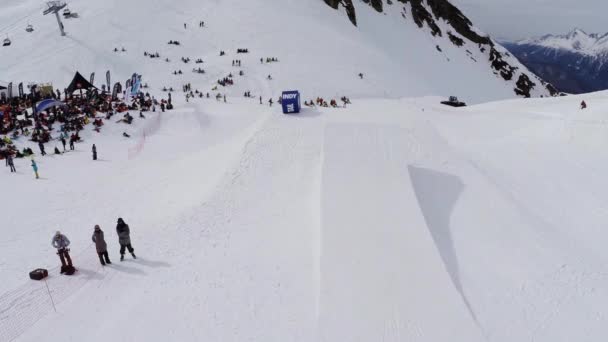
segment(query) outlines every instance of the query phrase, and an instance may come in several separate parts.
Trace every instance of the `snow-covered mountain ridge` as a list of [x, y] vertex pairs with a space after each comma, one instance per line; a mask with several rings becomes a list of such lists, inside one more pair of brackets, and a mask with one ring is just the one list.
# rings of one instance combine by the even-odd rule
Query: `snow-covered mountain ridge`
[[[517, 95], [530, 97], [532, 89], [536, 86], [542, 88], [551, 95], [556, 95], [557, 91], [553, 86], [540, 79], [525, 69], [517, 60], [513, 58], [497, 43], [474, 27], [472, 22], [456, 7], [447, 0], [397, 0], [393, 1], [387, 0], [385, 5], [383, 0], [362, 0], [380, 13], [390, 13], [389, 7], [394, 5], [399, 8], [398, 3], [402, 3], [401, 16], [407, 20], [413, 20], [419, 28], [427, 27], [434, 38], [447, 37], [451, 43], [458, 47], [467, 46], [463, 49], [470, 56], [474, 53], [470, 50], [477, 50], [489, 61], [492, 71], [507, 81], [515, 80], [514, 90]], [[324, 0], [327, 4], [336, 9], [342, 5], [352, 23], [357, 26], [357, 19], [356, 10], [352, 0]], [[441, 47], [437, 44], [437, 49], [441, 52]], [[476, 56], [475, 62], [480, 57]]]
[[[172, 86], [178, 89], [186, 81], [198, 88], [210, 89], [218, 78], [226, 76], [231, 70], [229, 58], [219, 56], [220, 49], [229, 53], [239, 48], [249, 48], [250, 54], [242, 57], [246, 79], [225, 91], [228, 96], [241, 96], [248, 89], [265, 97], [276, 96], [282, 89], [300, 89], [307, 97], [348, 95], [352, 97], [399, 97], [438, 95], [444, 97], [456, 94], [469, 104], [518, 96], [548, 96], [553, 92], [489, 38], [475, 29], [462, 13], [445, 1], [342, 2], [326, 1], [332, 6], [352, 15], [355, 26], [320, 0], [291, 1], [255, 0], [242, 3], [233, 0], [217, 1], [184, 0], [177, 3], [166, 0], [132, 1], [127, 4], [117, 0], [94, 2], [79, 0], [70, 1], [69, 8], [79, 14], [79, 18], [64, 20], [67, 37], [60, 37], [54, 18], [42, 15], [43, 5], [38, 0], [10, 1], [0, 10], [0, 20], [6, 23], [1, 33], [11, 38], [13, 45], [0, 49], [0, 80], [7, 82], [53, 82], [62, 86], [69, 81], [76, 69], [86, 75], [94, 71], [99, 76], [110, 70], [116, 79], [125, 80], [134, 72], [139, 72], [154, 90]], [[193, 67], [180, 62], [180, 57], [201, 58], [208, 73], [175, 77], [174, 70]], [[259, 57], [277, 56], [281, 61], [270, 66], [259, 65]], [[145, 51], [158, 52], [162, 57], [152, 61], [143, 55]], [[25, 32], [26, 24], [32, 24], [36, 30], [31, 33]], [[114, 48], [125, 46], [126, 53], [113, 53]], [[179, 47], [166, 44], [171, 40], [178, 40], [182, 43]], [[205, 28], [197, 28], [198, 21], [205, 21]], [[265, 80], [269, 73], [273, 74], [273, 83]], [[378, 4], [382, 4], [382, 13], [377, 12]]]
[[587, 56], [595, 57], [597, 58], [608, 57], [608, 33], [602, 34], [593, 33], [589, 34], [580, 29], [576, 28], [567, 34], [559, 35], [554, 35], [550, 34], [536, 38], [530, 38], [514, 42], [514, 44], [521, 45], [528, 45], [547, 48], [548, 49], [559, 50], [563, 50]]
[[569, 93], [584, 93], [608, 89], [608, 34], [589, 34], [579, 29], [574, 29], [570, 33], [562, 35], [546, 35], [542, 37], [526, 39], [514, 42], [503, 42], [504, 46], [525, 65], [536, 74], [552, 84], [561, 91]]

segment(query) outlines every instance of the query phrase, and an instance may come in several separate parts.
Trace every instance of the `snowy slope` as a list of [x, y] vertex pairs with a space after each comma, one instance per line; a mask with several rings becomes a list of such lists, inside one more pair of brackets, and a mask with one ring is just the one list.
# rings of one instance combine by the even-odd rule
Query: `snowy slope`
[[[457, 289], [452, 286], [442, 286], [451, 282], [419, 207], [408, 167], [414, 160], [416, 149], [420, 148], [413, 134], [402, 128], [384, 124], [332, 123], [325, 128], [322, 194], [321, 267], [319, 309], [319, 332], [321, 341], [405, 341], [415, 337], [429, 341], [456, 339], [464, 341], [482, 341], [482, 335]], [[435, 329], [437, 322], [442, 322], [441, 329]], [[423, 263], [411, 262], [424, 259]], [[430, 303], [442, 303], [439, 307]]]
[[[34, 181], [28, 160], [16, 160], [17, 174], [0, 169], [0, 188], [9, 198], [3, 202], [0, 232], [0, 341], [338, 341], [603, 341], [607, 333], [608, 281], [605, 223], [608, 217], [606, 131], [606, 92], [580, 97], [499, 101], [456, 110], [439, 105], [440, 96], [464, 93], [466, 102], [513, 97], [513, 89], [484, 64], [475, 62], [445, 37], [433, 38], [428, 29], [402, 17], [400, 8], [387, 6], [382, 14], [362, 2], [355, 2], [358, 27], [321, 1], [140, 1], [70, 2], [70, 7], [82, 17], [65, 21], [69, 37], [59, 38], [53, 18], [40, 18], [37, 1], [9, 1], [0, 16], [12, 32], [13, 46], [0, 50], [0, 80], [47, 81], [65, 85], [76, 68], [86, 74], [95, 70], [99, 81], [108, 68], [119, 81], [137, 70], [157, 95], [162, 86], [178, 88], [185, 82], [209, 92], [216, 79], [237, 72], [230, 60], [242, 59], [245, 76], [235, 78], [236, 86], [219, 90], [228, 94], [228, 103], [196, 99], [187, 103], [175, 92], [176, 110], [165, 113], [146, 113], [147, 119], [136, 118], [132, 127], [108, 121], [99, 134], [87, 127], [75, 151], [58, 156], [36, 157], [42, 179]], [[247, 90], [267, 98], [286, 88], [302, 89], [305, 97], [350, 95], [354, 104], [338, 109], [306, 109], [299, 115], [289, 116], [240, 96]], [[50, 239], [58, 228], [70, 237], [77, 275], [60, 277]], [[115, 221], [120, 216], [130, 225], [138, 259], [119, 262]], [[101, 268], [90, 240], [95, 223], [105, 231], [113, 266]], [[47, 285], [27, 280], [27, 272], [38, 266], [51, 269]], [[195, 65], [178, 62], [181, 56], [205, 59], [206, 76], [187, 72]], [[144, 58], [143, 51], [157, 51], [171, 63]], [[37, 32], [30, 35], [23, 32], [23, 21], [34, 23]], [[90, 144], [97, 144], [100, 161], [91, 161]], [[280, 63], [259, 64], [259, 57], [279, 57]], [[297, 44], [284, 43], [294, 32], [303, 39]], [[582, 98], [590, 105], [584, 113], [577, 109]], [[249, 48], [251, 55], [235, 54], [236, 48]], [[165, 45], [169, 39], [180, 40], [182, 47]], [[124, 46], [128, 53], [114, 53], [112, 48]], [[32, 146], [31, 142], [17, 140], [17, 147]], [[207, 29], [198, 29], [198, 20], [205, 20]], [[171, 75], [178, 68], [186, 72], [183, 76]], [[394, 44], [396, 35], [407, 44]], [[434, 97], [397, 98], [430, 94]]]
[[[347, 109], [307, 110], [298, 116], [285, 116], [272, 109], [237, 99], [225, 105], [208, 99], [180, 107], [174, 112], [137, 119], [131, 134], [155, 126], [141, 153], [130, 158], [128, 151], [136, 142], [117, 139], [124, 127], [110, 122], [98, 136], [89, 131], [75, 153], [38, 159], [43, 179], [35, 182], [26, 161], [18, 160], [16, 176], [3, 169], [0, 184], [8, 193], [35, 194], [4, 203], [5, 218], [1, 243], [4, 278], [0, 300], [1, 340], [35, 341], [55, 332], [52, 341], [214, 340], [229, 341], [327, 341], [340, 340], [433, 341], [447, 339], [467, 341], [602, 341], [607, 332], [608, 281], [604, 243], [608, 198], [602, 190], [606, 185], [606, 93], [587, 97], [589, 112], [577, 111], [579, 97], [498, 102], [457, 110], [437, 105], [438, 98], [395, 100], [357, 100]], [[58, 227], [72, 238], [74, 259], [81, 272], [72, 278], [62, 277], [52, 268], [48, 285], [59, 310], [55, 314], [43, 284], [24, 280], [30, 268], [58, 264], [48, 240]], [[114, 222], [119, 215], [130, 224], [138, 259], [118, 262]], [[115, 265], [101, 269], [89, 241], [93, 225], [100, 224], [105, 231]], [[92, 141], [98, 145], [101, 161], [93, 163], [87, 150]]]
[[[54, 17], [43, 17], [39, 0], [10, 1], [0, 10], [1, 33], [9, 36], [14, 44], [0, 50], [0, 80], [6, 82], [51, 82], [62, 86], [70, 80], [76, 69], [86, 76], [95, 71], [99, 86], [107, 69], [114, 75], [113, 81], [123, 81], [134, 72], [140, 73], [155, 90], [171, 86], [177, 89], [186, 82], [191, 82], [195, 88], [208, 90], [217, 79], [239, 70], [230, 68], [232, 59], [242, 59], [245, 78], [226, 91], [229, 96], [240, 96], [247, 90], [265, 97], [275, 96], [283, 89], [299, 88], [308, 96], [334, 97], [339, 95], [380, 97], [393, 97], [433, 95], [457, 95], [469, 103], [513, 97], [519, 73], [526, 70], [514, 60], [509, 62], [518, 70], [512, 80], [507, 82], [491, 67], [488, 48], [482, 53], [478, 45], [465, 39], [465, 46], [456, 46], [448, 37], [445, 23], [441, 20], [436, 21], [444, 30], [443, 36], [433, 36], [427, 27], [418, 27], [408, 10], [403, 18], [404, 4], [387, 6], [386, 13], [378, 13], [366, 4], [356, 2], [358, 27], [353, 26], [339, 13], [319, 0], [293, 1], [266, 0], [248, 1], [176, 1], [160, 0], [123, 2], [116, 0], [96, 2], [74, 0], [69, 2], [69, 8], [81, 18], [64, 20], [68, 37], [60, 38]], [[196, 65], [180, 63], [180, 57], [203, 58], [206, 76], [189, 72]], [[530, 74], [535, 85], [531, 96], [548, 95], [548, 91]], [[280, 63], [260, 65], [260, 57], [279, 57]], [[162, 58], [153, 60], [144, 56], [144, 51], [159, 52]], [[236, 48], [249, 48], [250, 55], [234, 55]], [[33, 33], [24, 32], [28, 22], [36, 27]], [[181, 47], [167, 45], [168, 40], [180, 40]], [[127, 53], [113, 53], [115, 47], [126, 47]], [[173, 76], [173, 70], [185, 70], [185, 76]], [[227, 51], [230, 56], [219, 57], [219, 50]], [[198, 22], [205, 20], [206, 28], [199, 29]], [[275, 76], [271, 83], [265, 79], [268, 74]], [[364, 81], [357, 78], [359, 73], [366, 75]], [[168, 57], [171, 63], [163, 62]]]

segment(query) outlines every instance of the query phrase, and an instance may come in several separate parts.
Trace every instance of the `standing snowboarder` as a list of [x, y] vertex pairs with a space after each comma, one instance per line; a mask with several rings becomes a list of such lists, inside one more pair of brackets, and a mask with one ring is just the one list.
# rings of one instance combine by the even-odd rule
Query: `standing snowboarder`
[[107, 250], [107, 244], [105, 240], [103, 231], [101, 230], [99, 225], [95, 225], [94, 232], [92, 236], [92, 240], [95, 244], [97, 253], [101, 264], [104, 266], [107, 264], [112, 264], [109, 257]]
[[31, 166], [35, 174], [37, 180], [38, 178], [39, 180], [38, 168], [36, 163], [32, 158], [32, 161]]
[[[62, 274], [67, 272], [68, 268], [73, 268], [72, 261], [70, 256], [68, 246], [69, 248], [70, 243], [69, 239], [58, 230], [52, 240], [52, 246], [57, 249], [57, 253], [59, 256], [62, 264], [61, 271]], [[67, 265], [65, 264], [67, 260]]]
[[92, 149], [92, 154], [93, 160], [97, 160], [97, 149], [95, 144], [93, 144]]
[[63, 151], [66, 152], [66, 140], [64, 135], [62, 133], [61, 138], [61, 142], [63, 146]]
[[40, 141], [39, 143], [38, 141], [39, 148], [41, 152], [41, 154], [42, 156], [46, 155], [44, 144]]
[[134, 250], [131, 244], [130, 234], [130, 230], [128, 225], [124, 222], [122, 218], [118, 218], [116, 230], [119, 237], [121, 259], [119, 260], [123, 261], [124, 259], [125, 249], [129, 249], [128, 250], [133, 257], [136, 260], [136, 255], [134, 254]]
[[10, 168], [11, 173], [15, 173], [16, 171], [14, 164], [14, 161], [11, 154], [9, 153], [7, 153], [6, 157], [7, 163]]

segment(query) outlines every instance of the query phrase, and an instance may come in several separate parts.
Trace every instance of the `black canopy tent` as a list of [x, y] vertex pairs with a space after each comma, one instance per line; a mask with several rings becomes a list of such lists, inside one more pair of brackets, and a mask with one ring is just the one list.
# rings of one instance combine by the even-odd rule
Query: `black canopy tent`
[[70, 94], [74, 93], [77, 90], [85, 90], [98, 89], [87, 80], [78, 72], [77, 71], [73, 79], [70, 84], [66, 89]]

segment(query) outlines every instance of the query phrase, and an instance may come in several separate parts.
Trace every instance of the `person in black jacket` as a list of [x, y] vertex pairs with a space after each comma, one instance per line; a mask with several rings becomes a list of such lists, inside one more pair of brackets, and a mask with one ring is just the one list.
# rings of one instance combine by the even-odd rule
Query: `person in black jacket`
[[119, 260], [123, 261], [124, 259], [125, 249], [127, 249], [135, 260], [137, 255], [134, 254], [134, 250], [131, 244], [130, 234], [130, 230], [128, 225], [124, 221], [122, 218], [118, 218], [116, 230], [119, 237], [121, 259]]
[[41, 141], [38, 143], [40, 151], [42, 156], [46, 155], [45, 148], [44, 149], [44, 145]]
[[92, 148], [93, 160], [97, 160], [97, 149], [95, 144], [93, 144]]
[[10, 168], [11, 173], [17, 172], [16, 171], [12, 155], [9, 153], [7, 153], [6, 158], [5, 156], [8, 165]]

